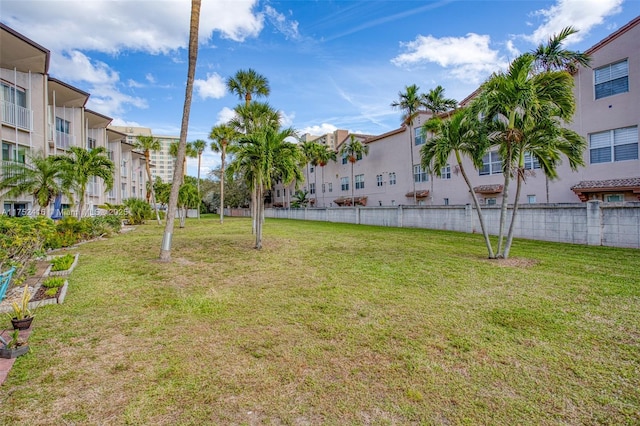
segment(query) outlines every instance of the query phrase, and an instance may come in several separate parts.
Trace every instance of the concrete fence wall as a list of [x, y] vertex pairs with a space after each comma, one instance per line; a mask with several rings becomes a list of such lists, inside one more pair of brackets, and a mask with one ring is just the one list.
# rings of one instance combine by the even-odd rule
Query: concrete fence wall
[[[636, 248], [640, 248], [640, 203], [633, 202], [617, 203], [603, 203], [599, 201], [590, 201], [586, 203], [574, 204], [528, 204], [519, 206], [514, 231], [515, 237], [538, 240], [581, 244]], [[321, 221], [396, 227], [406, 227], [447, 230], [471, 233], [481, 233], [477, 212], [470, 204], [465, 206], [428, 206], [311, 208], [303, 209], [265, 209], [265, 217], [274, 218]], [[490, 234], [498, 235], [500, 211], [500, 206], [487, 206], [482, 209], [484, 219]], [[248, 209], [225, 209], [225, 214], [232, 216], [250, 216]], [[509, 210], [507, 226], [511, 219], [511, 210]]]

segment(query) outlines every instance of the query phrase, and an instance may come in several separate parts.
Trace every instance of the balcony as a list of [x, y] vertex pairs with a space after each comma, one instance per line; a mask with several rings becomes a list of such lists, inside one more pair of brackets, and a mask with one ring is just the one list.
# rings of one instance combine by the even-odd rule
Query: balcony
[[[18, 171], [14, 169], [12, 171], [11, 169], [13, 166], [14, 168], [17, 163], [12, 161], [2, 161], [1, 163], [0, 176], [2, 179], [6, 179], [12, 177], [14, 177], [18, 175]], [[11, 185], [14, 186], [16, 185]]]
[[56, 147], [60, 149], [67, 149], [71, 146], [75, 145], [75, 136], [69, 134], [64, 132], [56, 131]]
[[32, 110], [22, 107], [7, 101], [1, 101], [2, 115], [2, 120], [3, 124], [7, 124], [23, 130], [30, 131], [32, 130]]

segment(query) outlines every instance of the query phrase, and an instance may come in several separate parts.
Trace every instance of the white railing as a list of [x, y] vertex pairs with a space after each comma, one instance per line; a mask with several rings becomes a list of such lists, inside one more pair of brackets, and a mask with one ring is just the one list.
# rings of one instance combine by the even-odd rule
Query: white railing
[[75, 145], [75, 136], [69, 134], [64, 132], [56, 131], [56, 147], [62, 149], [67, 149], [71, 146]]
[[18, 128], [26, 130], [32, 130], [32, 110], [22, 107], [7, 101], [2, 101], [2, 122], [9, 125], [18, 127]]

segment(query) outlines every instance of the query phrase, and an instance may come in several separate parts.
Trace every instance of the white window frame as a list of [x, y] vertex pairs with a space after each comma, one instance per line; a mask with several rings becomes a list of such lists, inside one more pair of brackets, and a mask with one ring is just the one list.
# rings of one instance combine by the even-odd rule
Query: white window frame
[[[628, 58], [620, 61], [614, 62], [599, 68], [594, 69], [593, 73], [594, 79], [594, 99], [600, 99], [615, 95], [629, 92], [629, 73]], [[599, 85], [601, 89], [600, 94], [598, 91]]]
[[341, 177], [341, 190], [344, 191], [348, 191], [349, 189], [349, 178], [347, 177]]
[[383, 177], [380, 173], [379, 175], [376, 175], [376, 183], [378, 187], [384, 186], [383, 185]]
[[428, 173], [423, 169], [421, 164], [418, 164], [413, 166], [413, 174], [414, 182], [418, 183], [423, 182], [427, 182], [428, 180]]
[[499, 153], [496, 151], [490, 151], [484, 155], [482, 159], [483, 165], [479, 171], [479, 176], [487, 175], [502, 174], [502, 162]]
[[364, 174], [357, 174], [359, 175], [355, 175], [355, 188], [356, 190], [360, 189], [364, 189], [365, 187]]
[[390, 174], [389, 172], [389, 185], [395, 185], [397, 181], [396, 174], [395, 172], [391, 172]]
[[451, 179], [451, 168], [450, 164], [445, 165], [447, 166], [442, 167], [441, 172], [441, 178], [447, 180]]
[[423, 137], [422, 132], [422, 128], [420, 127], [416, 127], [418, 128], [414, 128], [414, 145], [417, 146], [424, 144], [426, 142], [426, 138]]
[[[589, 134], [589, 160], [590, 164], [597, 164], [633, 160], [638, 160], [638, 126], [627, 127], [615, 129]], [[629, 152], [617, 152], [616, 147], [626, 147], [632, 150]], [[600, 150], [604, 157], [608, 157], [608, 159], [600, 160], [600, 155], [595, 158], [596, 150]], [[622, 154], [629, 154], [632, 155], [626, 158]]]

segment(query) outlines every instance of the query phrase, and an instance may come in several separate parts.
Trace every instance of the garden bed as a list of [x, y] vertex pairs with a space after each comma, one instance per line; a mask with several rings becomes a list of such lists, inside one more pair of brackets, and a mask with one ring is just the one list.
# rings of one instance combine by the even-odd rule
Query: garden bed
[[[53, 265], [52, 263], [45, 271], [44, 276], [66, 276], [70, 274], [75, 268], [78, 262], [79, 257], [79, 253], [74, 254], [74, 261], [68, 269], [56, 271], [52, 271]], [[52, 262], [56, 259], [66, 256], [66, 254], [62, 256], [56, 256], [54, 255], [45, 257], [47, 261]]]

